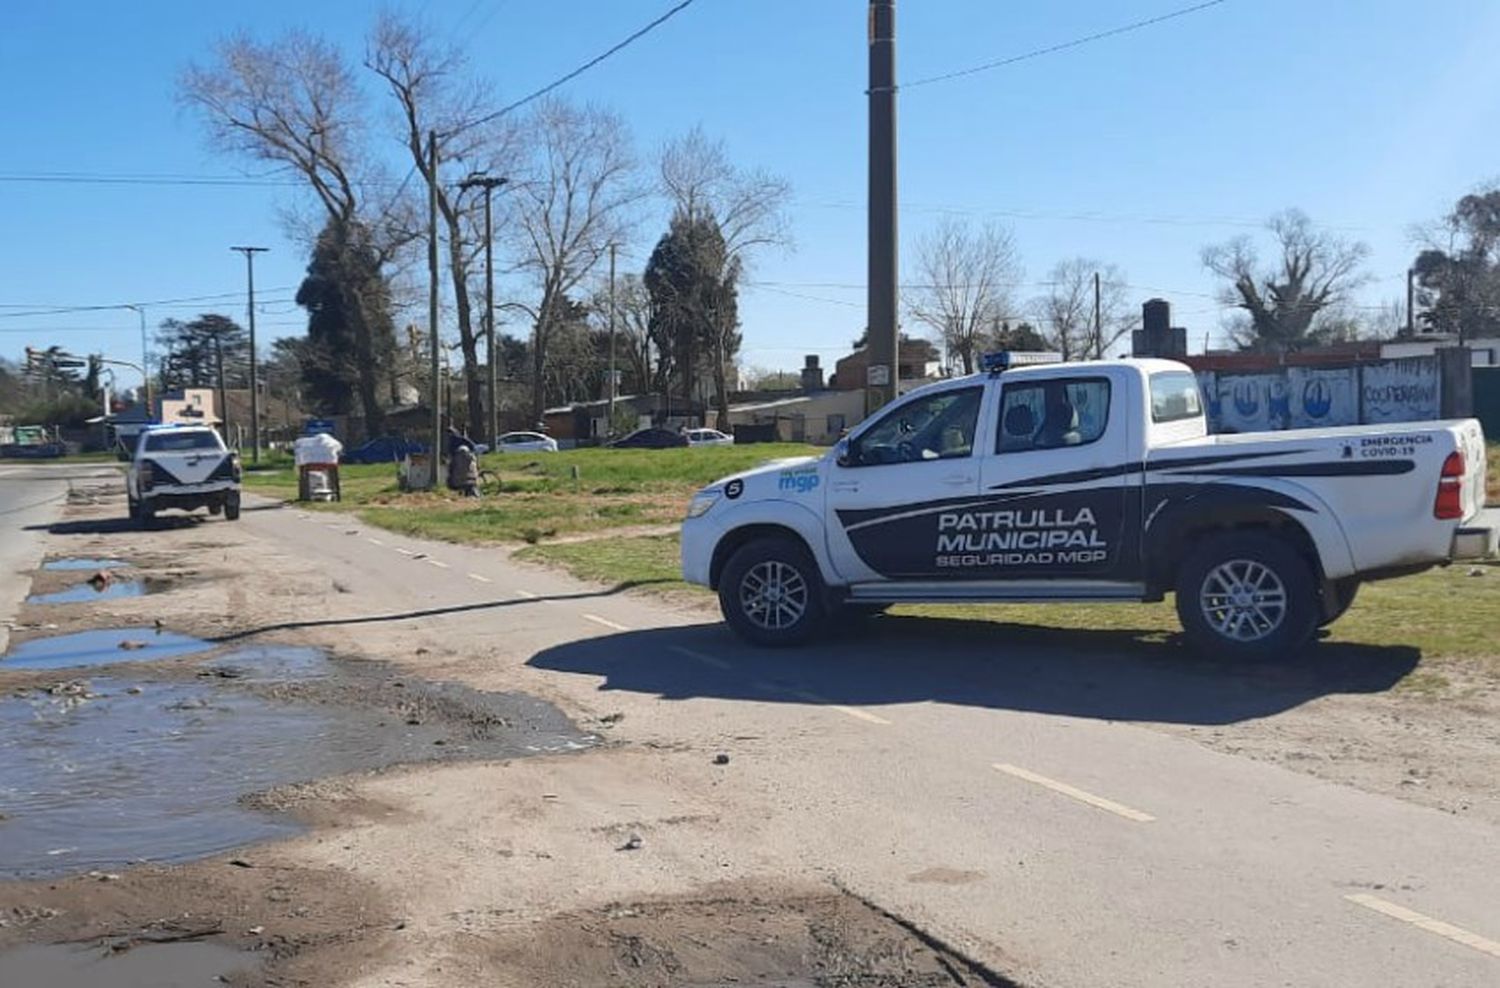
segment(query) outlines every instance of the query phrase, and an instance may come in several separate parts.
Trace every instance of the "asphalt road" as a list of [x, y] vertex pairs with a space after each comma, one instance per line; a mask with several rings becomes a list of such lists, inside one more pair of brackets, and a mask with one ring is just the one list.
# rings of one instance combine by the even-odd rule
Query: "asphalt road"
[[1329, 649], [1311, 667], [1235, 676], [1185, 657], [1146, 660], [1008, 639], [991, 628], [958, 621], [879, 619], [817, 648], [772, 653], [749, 648], [701, 615], [509, 562], [498, 552], [402, 538], [334, 515], [253, 505], [239, 524], [278, 552], [313, 558], [344, 592], [332, 613], [271, 615], [266, 629], [332, 628], [356, 638], [369, 625], [416, 627], [439, 641], [476, 641], [516, 687], [619, 709], [633, 728], [671, 742], [738, 745], [734, 767], [748, 809], [734, 849], [770, 871], [826, 877], [923, 927], [1024, 984], [1054, 986], [1445, 985], [1500, 985], [1500, 835], [1497, 828], [1208, 749], [1131, 721], [1219, 724], [1266, 716], [1330, 692], [1382, 691], [1410, 669], [1416, 654], [1401, 648], [1356, 656]]
[[[0, 622], [11, 620], [31, 581], [26, 573], [40, 561], [46, 527], [58, 516], [66, 500], [70, 484], [117, 475], [118, 471], [108, 465], [69, 464], [0, 460]], [[0, 653], [8, 646], [9, 630], [0, 623]]]

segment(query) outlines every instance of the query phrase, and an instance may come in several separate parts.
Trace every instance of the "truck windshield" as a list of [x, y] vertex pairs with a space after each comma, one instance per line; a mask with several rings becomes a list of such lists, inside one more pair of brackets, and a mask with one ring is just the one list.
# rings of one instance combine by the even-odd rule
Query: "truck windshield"
[[1189, 371], [1170, 371], [1151, 375], [1150, 386], [1153, 422], [1160, 423], [1177, 421], [1202, 416], [1202, 407], [1199, 386], [1196, 377]]
[[147, 435], [145, 449], [150, 452], [168, 452], [198, 450], [217, 450], [221, 448], [217, 435], [211, 432], [196, 430], [192, 431], [152, 433]]

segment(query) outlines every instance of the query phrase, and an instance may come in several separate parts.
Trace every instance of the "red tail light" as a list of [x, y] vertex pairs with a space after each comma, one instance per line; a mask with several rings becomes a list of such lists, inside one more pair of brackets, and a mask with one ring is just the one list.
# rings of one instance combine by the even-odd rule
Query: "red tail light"
[[1465, 464], [1463, 452], [1456, 451], [1449, 454], [1442, 467], [1434, 507], [1434, 518], [1442, 520], [1461, 520], [1463, 516], [1461, 487]]

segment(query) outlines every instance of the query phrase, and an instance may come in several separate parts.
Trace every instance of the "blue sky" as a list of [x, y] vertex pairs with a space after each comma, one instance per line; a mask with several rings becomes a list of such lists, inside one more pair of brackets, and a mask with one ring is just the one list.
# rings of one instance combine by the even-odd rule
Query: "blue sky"
[[[1500, 174], [1500, 4], [1484, 0], [1232, 0], [1186, 17], [986, 73], [904, 90], [900, 97], [902, 236], [906, 248], [947, 209], [999, 220], [1012, 227], [1031, 283], [1044, 280], [1055, 261], [1078, 254], [1116, 263], [1127, 273], [1133, 298], [1167, 296], [1196, 349], [1221, 325], [1212, 280], [1199, 266], [1200, 247], [1248, 231], [1269, 214], [1292, 205], [1372, 247], [1366, 305], [1401, 296], [1413, 225], [1440, 216], [1461, 193]], [[726, 141], [735, 159], [780, 173], [792, 181], [795, 251], [760, 257], [742, 301], [746, 364], [790, 368], [815, 351], [830, 365], [863, 326], [866, 10], [862, 0], [700, 0], [658, 30], [569, 85], [566, 95], [611, 106], [629, 121], [642, 156], [696, 123]], [[51, 343], [138, 360], [138, 317], [126, 309], [32, 316], [27, 306], [93, 305], [216, 296], [147, 310], [150, 323], [211, 309], [243, 318], [243, 262], [228, 246], [251, 242], [272, 248], [256, 262], [263, 336], [300, 333], [303, 322], [290, 300], [305, 263], [305, 247], [287, 236], [277, 216], [298, 194], [283, 188], [0, 181], [0, 356]], [[215, 40], [238, 27], [266, 37], [295, 26], [327, 35], [358, 60], [374, 4], [269, 0], [248, 6], [172, 2], [52, 4], [22, 0], [0, 17], [0, 83], [7, 131], [0, 176], [53, 173], [226, 176], [258, 168], [211, 151], [196, 120], [174, 103], [174, 81], [185, 62], [206, 57]], [[670, 0], [431, 0], [414, 8], [467, 50], [478, 73], [512, 99], [553, 79], [667, 9]], [[1065, 41], [1188, 5], [1186, 0], [900, 0], [898, 76], [908, 82]], [[643, 257], [660, 231], [660, 217], [643, 227], [632, 252]]]

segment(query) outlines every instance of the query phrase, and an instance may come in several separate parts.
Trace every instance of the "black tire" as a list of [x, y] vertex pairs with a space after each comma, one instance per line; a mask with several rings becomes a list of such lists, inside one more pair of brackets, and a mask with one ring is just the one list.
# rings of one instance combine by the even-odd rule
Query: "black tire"
[[753, 540], [736, 550], [726, 564], [719, 580], [718, 595], [725, 620], [736, 633], [753, 644], [771, 647], [784, 647], [803, 643], [813, 637], [822, 626], [825, 618], [824, 587], [816, 562], [801, 543], [789, 537], [768, 537]]
[[226, 496], [223, 507], [226, 520], [234, 521], [239, 519], [241, 510], [241, 500], [239, 492], [232, 492]]
[[1296, 656], [1308, 643], [1317, 629], [1322, 610], [1315, 577], [1309, 562], [1290, 543], [1269, 533], [1247, 532], [1211, 536], [1191, 552], [1178, 571], [1176, 601], [1178, 615], [1190, 646], [1204, 655], [1254, 661]]
[[1320, 616], [1318, 624], [1319, 628], [1329, 626], [1345, 614], [1356, 598], [1361, 582], [1355, 578], [1347, 578], [1329, 583], [1329, 593], [1325, 595], [1323, 612]]
[[135, 518], [138, 525], [144, 530], [153, 527], [155, 519], [155, 510], [149, 499], [139, 499], [135, 505]]

